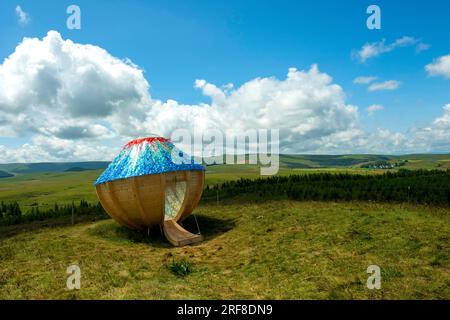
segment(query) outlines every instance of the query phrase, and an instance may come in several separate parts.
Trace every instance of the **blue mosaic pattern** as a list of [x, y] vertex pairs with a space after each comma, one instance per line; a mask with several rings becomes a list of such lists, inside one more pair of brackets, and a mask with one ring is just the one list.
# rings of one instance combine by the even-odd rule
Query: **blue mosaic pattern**
[[141, 143], [131, 143], [124, 147], [118, 156], [114, 159], [100, 176], [94, 184], [95, 185], [115, 180], [139, 176], [184, 170], [205, 170], [203, 166], [194, 162], [194, 159], [177, 148], [168, 140], [157, 140], [149, 141], [142, 139]]

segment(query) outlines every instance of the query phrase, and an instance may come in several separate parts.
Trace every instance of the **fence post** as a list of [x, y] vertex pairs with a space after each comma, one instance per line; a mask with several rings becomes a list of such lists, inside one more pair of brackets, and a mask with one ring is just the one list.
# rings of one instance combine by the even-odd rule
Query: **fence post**
[[72, 207], [71, 222], [73, 226], [74, 224], [74, 205], [72, 202]]

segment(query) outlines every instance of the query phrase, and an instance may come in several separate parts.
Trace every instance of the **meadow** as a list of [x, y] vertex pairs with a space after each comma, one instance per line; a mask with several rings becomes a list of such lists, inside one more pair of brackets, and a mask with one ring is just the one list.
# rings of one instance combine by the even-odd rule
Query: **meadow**
[[[66, 204], [83, 200], [90, 202], [96, 202], [98, 201], [93, 184], [103, 170], [89, 170], [78, 172], [41, 172], [21, 174], [13, 177], [0, 179], [0, 201], [10, 202], [17, 201], [26, 212], [30, 210], [32, 206], [37, 206], [43, 210], [53, 207], [55, 203], [62, 204]], [[229, 181], [237, 180], [242, 178], [253, 179], [260, 178], [259, 167], [246, 165], [222, 165], [208, 167], [206, 171], [206, 185], [213, 185]], [[286, 176], [293, 173], [300, 174], [304, 174], [322, 172], [336, 172], [370, 174], [378, 174], [381, 172], [361, 169], [340, 168], [342, 169], [296, 169], [280, 168], [279, 175]]]
[[[61, 225], [3, 237], [0, 242], [0, 299], [255, 299], [450, 299], [449, 245], [450, 223], [449, 210], [423, 206], [359, 203], [272, 201], [261, 203], [232, 202], [202, 205], [195, 212], [205, 240], [197, 245], [178, 248], [173, 247], [160, 235], [149, 236], [124, 229], [111, 220], [78, 223], [74, 226]], [[78, 264], [81, 269], [81, 290], [71, 291], [66, 289], [66, 268], [71, 264]], [[382, 273], [382, 289], [370, 290], [366, 288], [367, 267], [373, 264], [380, 266]], [[179, 262], [189, 263], [190, 273], [182, 276], [172, 273], [169, 266]], [[190, 217], [183, 225], [192, 231], [196, 231], [195, 222]]]
[[[248, 188], [259, 175], [259, 169], [254, 166], [218, 166], [207, 167], [206, 182], [211, 190], [217, 185], [233, 186], [229, 182], [243, 178], [250, 179], [242, 194], [202, 202], [194, 213], [205, 241], [195, 245], [178, 248], [172, 246], [158, 233], [148, 234], [124, 229], [112, 220], [102, 216], [76, 215], [73, 226], [70, 215], [22, 224], [0, 227], [0, 299], [272, 299], [450, 299], [450, 208], [446, 205], [415, 204], [404, 202], [388, 203], [376, 201], [313, 201], [306, 199], [301, 201], [265, 196], [251, 196]], [[0, 201], [17, 201], [25, 211], [36, 206], [44, 210], [58, 204], [69, 204], [73, 201], [97, 202], [93, 183], [102, 170], [90, 170], [71, 172], [37, 172], [17, 174], [13, 177], [0, 179]], [[377, 175], [387, 171], [366, 169], [344, 162], [342, 166], [300, 168], [293, 165], [290, 158], [290, 165], [283, 163], [278, 176], [285, 177], [294, 173], [300, 176], [319, 173]], [[66, 287], [66, 269], [72, 263], [81, 267], [81, 290], [70, 291]], [[407, 162], [406, 167], [421, 168], [419, 161], [429, 169], [446, 169], [447, 158], [426, 158]], [[371, 290], [366, 287], [368, 265], [378, 265], [381, 269], [381, 290]], [[198, 231], [193, 215], [184, 222], [184, 227], [194, 233]]]
[[[7, 174], [13, 174], [13, 177], [0, 178], [0, 201], [17, 201], [26, 212], [31, 210], [31, 206], [38, 206], [44, 210], [53, 207], [55, 203], [66, 204], [79, 201], [98, 202], [93, 184], [108, 163], [104, 162], [80, 162], [78, 163], [59, 163], [53, 164], [49, 163], [33, 164], [0, 164], [0, 169]], [[363, 168], [364, 165], [381, 161], [396, 163], [400, 161], [408, 161], [400, 168], [407, 169], [450, 169], [450, 154], [420, 154], [416, 155], [392, 156], [374, 155], [280, 155], [280, 163], [279, 176], [298, 175], [320, 173], [343, 173], [369, 175], [376, 175], [390, 171], [394, 172], [399, 169], [386, 170], [380, 169], [375, 170]], [[232, 181], [240, 179], [253, 179], [261, 177], [259, 166], [253, 165], [238, 164], [236, 165], [216, 165], [208, 166], [206, 170], [206, 184], [210, 186], [228, 181]], [[87, 171], [69, 171], [75, 168], [83, 168]]]

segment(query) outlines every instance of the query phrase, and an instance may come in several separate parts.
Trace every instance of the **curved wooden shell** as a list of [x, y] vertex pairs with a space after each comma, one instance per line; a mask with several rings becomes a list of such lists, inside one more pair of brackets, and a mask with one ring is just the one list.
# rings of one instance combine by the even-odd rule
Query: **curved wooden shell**
[[178, 181], [186, 181], [186, 193], [180, 209], [174, 220], [177, 221], [182, 220], [189, 216], [200, 200], [203, 191], [204, 179], [204, 171], [179, 171], [135, 177], [111, 181], [96, 185], [96, 191], [99, 199], [103, 207], [112, 218], [122, 225], [132, 229], [143, 229], [152, 226], [164, 223], [165, 205], [165, 196], [166, 184], [172, 183]]

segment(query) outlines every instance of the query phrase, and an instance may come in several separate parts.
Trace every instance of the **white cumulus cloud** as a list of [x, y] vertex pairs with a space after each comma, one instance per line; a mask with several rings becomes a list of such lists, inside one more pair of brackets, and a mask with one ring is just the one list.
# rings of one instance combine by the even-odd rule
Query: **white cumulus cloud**
[[432, 121], [429, 126], [421, 128], [413, 129], [411, 133], [414, 139], [414, 144], [416, 148], [420, 148], [427, 152], [443, 152], [447, 153], [450, 149], [450, 104], [448, 104], [443, 107], [443, 111], [441, 115]]
[[425, 66], [425, 70], [427, 71], [430, 76], [442, 76], [447, 79], [450, 79], [450, 54], [448, 55], [442, 56], [436, 59], [431, 63]]
[[115, 113], [125, 110], [138, 112], [149, 104], [148, 85], [141, 70], [126, 62], [113, 57], [97, 46], [76, 44], [69, 40], [63, 40], [58, 32], [51, 31], [42, 40], [26, 38], [19, 44], [14, 52], [0, 66], [0, 118], [5, 121], [0, 130], [5, 135], [15, 136], [31, 133], [60, 136], [67, 139], [85, 137], [101, 137], [110, 133], [107, 119]]
[[[47, 160], [84, 159], [92, 156], [81, 152], [82, 146], [91, 151], [115, 141], [116, 148], [129, 139], [154, 133], [168, 137], [175, 129], [201, 130], [218, 129], [235, 133], [251, 129], [280, 129], [281, 150], [292, 152], [315, 150], [325, 143], [331, 146], [359, 134], [357, 108], [347, 103], [344, 90], [314, 64], [309, 70], [289, 69], [285, 78], [265, 77], [252, 79], [237, 87], [229, 83], [221, 87], [201, 79], [194, 81], [194, 86], [210, 99], [210, 103], [187, 105], [174, 100], [161, 101], [150, 96], [148, 84], [141, 69], [127, 59], [122, 60], [114, 57], [100, 47], [75, 43], [70, 40], [64, 40], [58, 32], [52, 30], [43, 38], [25, 38], [0, 66], [0, 136], [19, 137], [34, 136], [28, 144], [8, 153], [3, 149], [1, 162], [19, 158], [28, 160], [33, 155], [40, 161]], [[95, 155], [107, 158], [108, 152], [100, 152]], [[27, 154], [26, 149], [34, 151]]]
[[[450, 130], [450, 104], [448, 104], [443, 107], [443, 115], [435, 119], [433, 123], [437, 129]], [[450, 145], [450, 140], [449, 143]]]
[[[125, 142], [133, 138], [155, 134], [169, 137], [177, 129], [202, 131], [218, 128], [221, 132], [240, 133], [250, 129], [279, 129], [281, 153], [310, 153], [395, 152], [399, 150], [412, 150], [416, 148], [444, 147], [448, 137], [449, 108], [427, 128], [417, 129], [409, 135], [380, 129], [372, 134], [362, 131], [357, 107], [348, 103], [343, 89], [315, 65], [305, 70], [290, 68], [284, 78], [260, 77], [248, 81], [239, 86], [228, 83], [224, 85], [211, 83], [204, 79], [194, 80], [194, 88], [210, 99], [209, 103], [187, 104], [171, 99], [164, 101], [151, 97], [149, 90], [150, 86], [140, 68], [129, 60], [116, 58], [98, 46], [78, 43], [63, 39], [57, 31], [51, 31], [42, 39], [26, 38], [16, 47], [15, 51], [0, 64], [0, 137], [21, 137], [29, 142], [13, 147], [0, 146], [0, 162], [72, 161], [85, 160], [111, 160]], [[399, 82], [373, 83], [373, 79], [368, 82], [378, 90], [398, 88]], [[433, 143], [434, 135], [438, 137], [437, 144]]]

